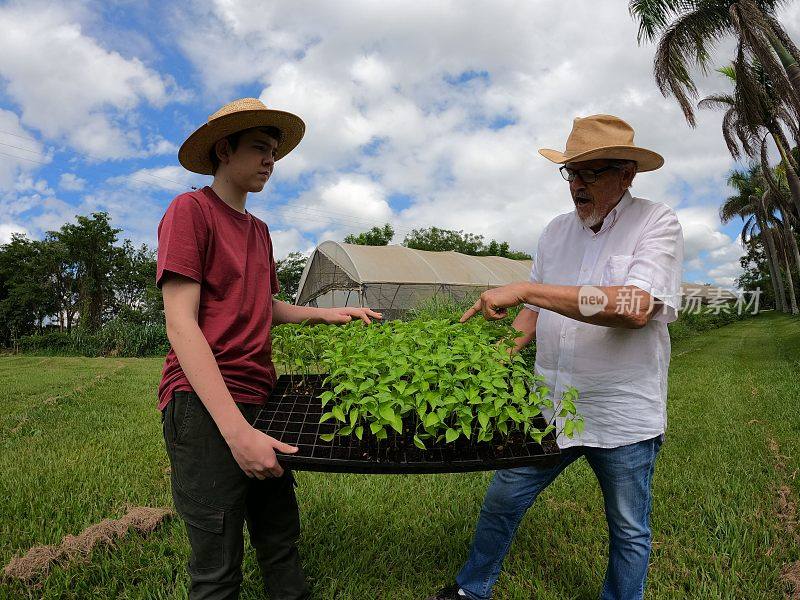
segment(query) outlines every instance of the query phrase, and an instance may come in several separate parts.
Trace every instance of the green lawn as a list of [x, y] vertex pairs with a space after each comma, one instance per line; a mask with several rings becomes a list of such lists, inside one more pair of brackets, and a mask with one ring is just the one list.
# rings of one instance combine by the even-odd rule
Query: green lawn
[[[778, 517], [777, 489], [788, 485], [800, 499], [800, 477], [792, 477], [800, 467], [800, 319], [769, 313], [675, 343], [670, 376], [669, 430], [655, 474], [654, 543], [648, 598], [739, 599], [783, 598], [786, 591], [778, 576], [784, 563], [800, 560], [800, 549]], [[34, 545], [55, 543], [105, 518], [123, 516], [128, 505], [171, 506], [155, 393], [161, 359], [0, 357], [0, 559], [3, 564]], [[298, 473], [299, 493], [304, 526], [301, 550], [320, 599], [420, 599], [452, 579], [464, 558], [489, 474], [418, 476], [374, 476]], [[567, 471], [540, 499], [522, 524], [496, 591], [497, 600], [597, 598], [605, 566], [607, 537], [599, 489], [588, 466], [580, 462]], [[186, 596], [188, 545], [181, 521], [172, 519], [146, 538], [131, 534], [112, 549], [97, 549], [87, 562], [56, 568], [35, 588], [8, 581], [0, 582], [0, 598], [180, 598]], [[263, 598], [253, 551], [247, 553], [242, 598]], [[778, 443], [780, 458], [769, 447], [769, 438]]]

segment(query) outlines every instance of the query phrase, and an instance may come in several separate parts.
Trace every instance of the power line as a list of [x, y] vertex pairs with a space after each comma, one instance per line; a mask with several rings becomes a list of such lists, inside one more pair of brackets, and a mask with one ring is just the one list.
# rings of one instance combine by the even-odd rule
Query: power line
[[28, 158], [0, 152], [0, 155], [20, 160], [24, 160], [30, 162], [42, 165], [46, 165], [50, 164], [50, 163], [39, 161]]
[[40, 141], [30, 137], [21, 135], [14, 133], [2, 130], [0, 130], [0, 133], [2, 133], [15, 137], [40, 143]]
[[[144, 169], [140, 169], [137, 173], [140, 175], [151, 177], [162, 180], [184, 187], [188, 184], [181, 182], [148, 172]], [[0, 142], [0, 145], [28, 152], [43, 157], [48, 157], [48, 155], [39, 151], [23, 148], [2, 142]], [[0, 155], [36, 163], [36, 164], [47, 165], [51, 163], [37, 161], [24, 157], [4, 153], [0, 152]], [[77, 153], [69, 153], [74, 156], [87, 157], [99, 159], [90, 155], [81, 155]], [[136, 180], [142, 183], [151, 183], [138, 180]], [[194, 186], [189, 186], [193, 189], [198, 189]], [[67, 171], [60, 170], [61, 174]], [[0, 133], [8, 133], [6, 132], [0, 131]], [[23, 138], [27, 140], [32, 138]]]
[[24, 151], [39, 155], [45, 155], [37, 150], [33, 150], [26, 148], [16, 146], [2, 142], [0, 142], [0, 145], [6, 146], [23, 151]]

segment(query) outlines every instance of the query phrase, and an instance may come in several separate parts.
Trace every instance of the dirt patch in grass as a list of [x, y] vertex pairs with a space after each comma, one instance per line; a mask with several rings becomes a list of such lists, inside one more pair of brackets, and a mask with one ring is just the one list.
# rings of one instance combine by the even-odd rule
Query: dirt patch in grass
[[791, 600], [800, 600], [800, 561], [784, 566], [781, 572], [781, 581], [789, 588], [788, 597]]
[[99, 545], [113, 545], [116, 539], [123, 537], [131, 529], [144, 534], [150, 533], [167, 517], [173, 514], [173, 510], [166, 508], [133, 507], [120, 519], [106, 519], [87, 528], [77, 536], [66, 535], [60, 545], [40, 546], [33, 547], [23, 556], [13, 558], [3, 570], [4, 577], [29, 583], [47, 575], [54, 564], [63, 564], [78, 560], [86, 560], [93, 549]]
[[[798, 505], [791, 488], [786, 485], [782, 484], [778, 487], [775, 510], [777, 518], [790, 541], [794, 541], [795, 544], [800, 543], [800, 527]], [[792, 600], [800, 600], [800, 560], [783, 566], [780, 573], [780, 579], [787, 590], [787, 599]], [[767, 442], [768, 448], [774, 458], [776, 470], [781, 479], [788, 478], [795, 479], [798, 471], [788, 472], [787, 461], [790, 457], [783, 455], [777, 442], [771, 436]]]
[[778, 517], [788, 534], [800, 542], [800, 531], [798, 530], [797, 509], [797, 503], [794, 498], [792, 491], [789, 487], [784, 485], [779, 488], [777, 500], [777, 513]]

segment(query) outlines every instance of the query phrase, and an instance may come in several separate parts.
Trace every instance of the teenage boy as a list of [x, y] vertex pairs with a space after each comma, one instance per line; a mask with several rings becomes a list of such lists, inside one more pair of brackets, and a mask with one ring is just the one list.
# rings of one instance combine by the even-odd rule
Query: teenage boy
[[159, 224], [157, 283], [162, 289], [170, 349], [165, 361], [158, 393], [165, 441], [171, 465], [173, 502], [187, 529], [191, 550], [188, 568], [191, 581], [190, 599], [238, 598], [243, 554], [243, 528], [246, 523], [271, 600], [298, 600], [311, 597], [296, 548], [300, 528], [293, 476], [278, 463], [276, 452], [293, 453], [298, 450], [251, 427], [275, 384], [277, 375], [271, 360], [271, 325], [299, 322], [341, 324], [358, 317], [367, 323], [382, 316], [366, 308], [317, 308], [293, 306], [273, 299], [279, 288], [268, 226], [245, 209], [247, 194], [261, 192], [272, 173], [275, 162], [290, 152], [300, 141], [306, 128], [299, 116], [267, 108], [261, 101], [248, 97], [223, 106], [186, 140], [179, 151], [179, 162], [190, 171], [215, 177], [211, 186], [175, 197]]

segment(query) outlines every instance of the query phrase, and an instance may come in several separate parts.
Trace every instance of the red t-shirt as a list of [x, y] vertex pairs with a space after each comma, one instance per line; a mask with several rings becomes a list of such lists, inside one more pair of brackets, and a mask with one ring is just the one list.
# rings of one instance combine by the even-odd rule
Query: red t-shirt
[[[271, 360], [271, 341], [272, 297], [279, 290], [270, 235], [266, 224], [249, 213], [243, 214], [228, 205], [208, 186], [200, 190], [181, 194], [171, 202], [158, 227], [158, 253], [156, 283], [160, 288], [165, 271], [170, 271], [193, 279], [201, 284], [198, 323], [211, 349], [227, 387], [236, 402], [264, 403], [276, 383], [276, 373]], [[176, 390], [193, 390], [180, 365], [174, 350], [170, 348], [166, 358], [158, 391], [160, 410], [165, 407]]]

